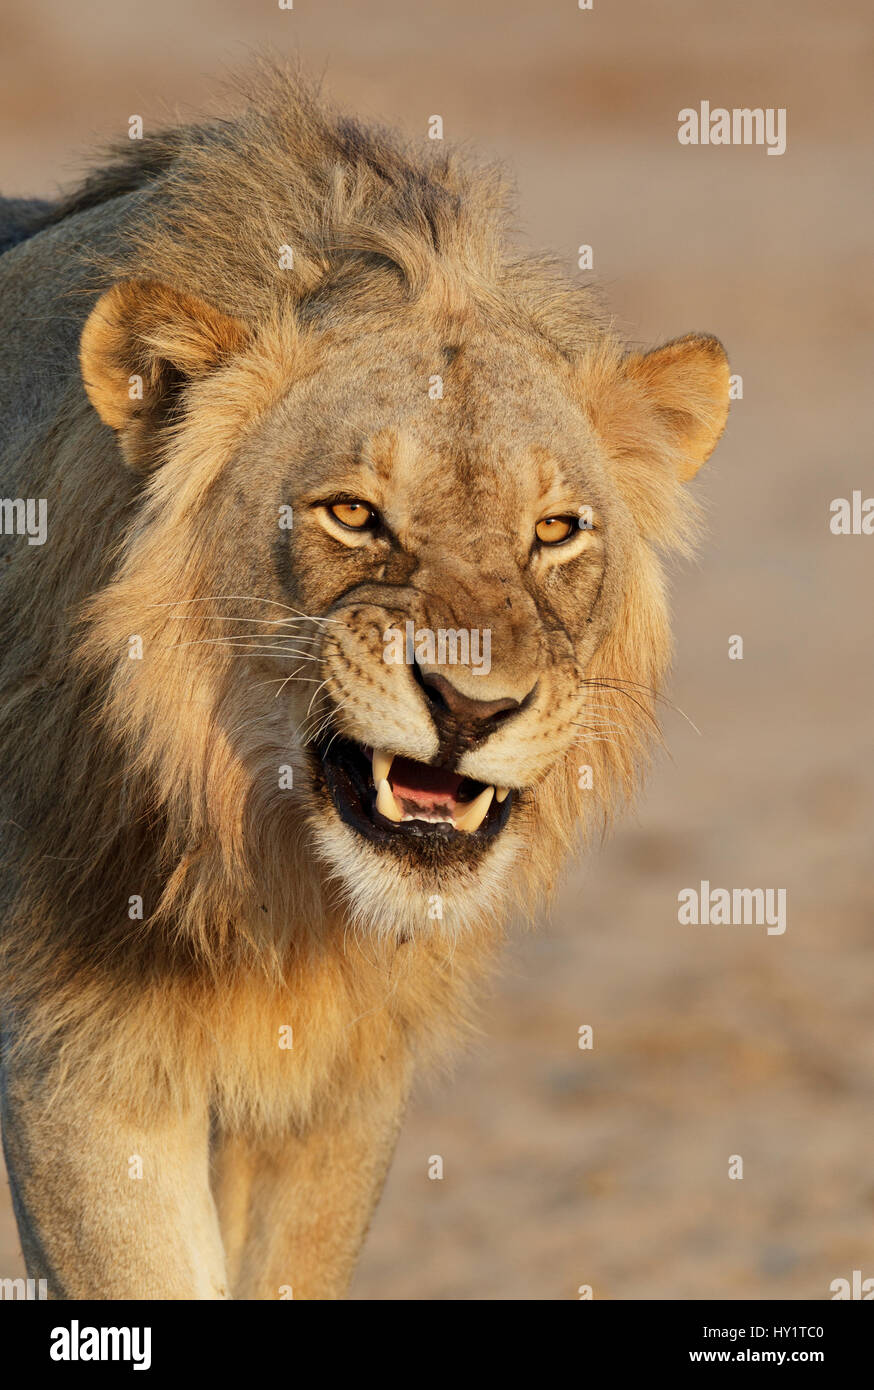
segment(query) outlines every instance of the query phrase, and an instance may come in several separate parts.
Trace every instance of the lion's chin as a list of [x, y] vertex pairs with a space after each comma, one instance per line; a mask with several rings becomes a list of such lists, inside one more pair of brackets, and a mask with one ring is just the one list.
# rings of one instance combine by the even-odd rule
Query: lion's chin
[[377, 849], [430, 863], [463, 860], [467, 862], [482, 855], [507, 825], [513, 806], [514, 792], [469, 779], [451, 769], [377, 751], [332, 732], [311, 748], [318, 794], [330, 800], [342, 821]]

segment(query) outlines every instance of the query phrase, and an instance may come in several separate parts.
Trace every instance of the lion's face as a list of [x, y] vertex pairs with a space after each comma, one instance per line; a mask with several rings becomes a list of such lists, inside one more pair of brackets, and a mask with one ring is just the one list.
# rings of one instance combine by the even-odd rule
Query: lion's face
[[[579, 740], [587, 664], [615, 615], [616, 576], [627, 548], [628, 514], [608, 477], [596, 438], [556, 365], [484, 335], [459, 343], [409, 342], [409, 334], [388, 334], [333, 346], [323, 365], [295, 384], [231, 462], [223, 484], [250, 514], [238, 514], [233, 545], [250, 544], [258, 558], [250, 580], [262, 592], [314, 619], [284, 629], [304, 636], [276, 672], [295, 673], [283, 693], [308, 752], [306, 767], [318, 843], [340, 876], [382, 875], [389, 894], [399, 874], [427, 895], [448, 891], [461, 873], [467, 889], [510, 831], [518, 854], [535, 823], [520, 810], [536, 801], [537, 786]], [[277, 526], [283, 505], [292, 509], [290, 530]]]
[[[429, 319], [331, 329], [298, 346], [246, 413], [234, 359], [263, 385], [266, 348], [249, 344], [240, 325], [217, 326], [210, 310], [208, 368], [200, 368], [176, 434], [176, 459], [163, 464], [167, 476], [204, 450], [208, 421], [231, 395], [248, 417], [236, 437], [213, 438], [208, 484], [185, 509], [200, 559], [196, 568], [205, 646], [220, 647], [228, 659], [220, 681], [222, 715], [252, 778], [277, 779], [277, 756], [294, 768], [290, 788], [312, 846], [357, 920], [403, 933], [448, 914], [454, 924], [503, 908], [518, 870], [571, 830], [553, 822], [567, 814], [578, 766], [594, 762], [587, 746], [623, 741], [622, 726], [603, 692], [626, 693], [665, 662], [662, 595], [652, 567], [653, 488], [642, 490], [639, 517], [609, 448], [609, 389], [645, 415], [660, 384], [650, 354], [638, 382], [614, 363], [611, 389], [603, 359], [587, 373], [542, 342], [467, 324], [452, 329]], [[82, 366], [93, 402], [129, 445], [153, 461], [157, 448], [142, 414], [120, 421], [92, 383], [112, 378], [120, 346], [95, 341], [132, 312], [120, 286], [112, 309], [85, 331]], [[715, 361], [712, 346], [678, 354], [683, 371], [694, 354]], [[614, 671], [596, 667], [605, 650], [626, 663]], [[192, 307], [185, 302], [185, 345], [190, 367]], [[682, 419], [682, 404], [667, 400], [664, 419]], [[130, 353], [114, 374], [126, 377], [139, 358]], [[150, 327], [149, 341], [165, 343], [171, 330]], [[167, 603], [190, 603], [195, 596], [179, 591]], [[651, 648], [630, 658], [636, 640]], [[160, 393], [160, 368], [148, 378]]]

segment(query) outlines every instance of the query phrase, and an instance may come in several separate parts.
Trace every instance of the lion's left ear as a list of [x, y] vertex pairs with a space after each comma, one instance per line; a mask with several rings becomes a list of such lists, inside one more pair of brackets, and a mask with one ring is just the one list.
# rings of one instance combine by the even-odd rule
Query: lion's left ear
[[184, 386], [209, 372], [246, 345], [251, 333], [245, 324], [226, 315], [196, 297], [156, 282], [131, 280], [117, 283], [100, 298], [85, 323], [80, 345], [80, 364], [85, 389], [100, 418], [116, 432], [127, 461], [138, 467], [148, 467], [157, 457], [156, 432], [169, 418]]
[[715, 337], [690, 334], [648, 352], [621, 353], [615, 343], [605, 343], [586, 358], [578, 378], [583, 407], [620, 470], [620, 481], [643, 493], [653, 493], [663, 468], [680, 481], [691, 480], [712, 452], [724, 428], [728, 414], [730, 374], [725, 350]]
[[645, 403], [668, 433], [676, 449], [678, 475], [683, 482], [691, 479], [711, 454], [725, 427], [729, 405], [730, 370], [725, 350], [716, 337], [691, 334], [648, 352], [628, 354], [621, 365], [629, 382], [639, 390]]

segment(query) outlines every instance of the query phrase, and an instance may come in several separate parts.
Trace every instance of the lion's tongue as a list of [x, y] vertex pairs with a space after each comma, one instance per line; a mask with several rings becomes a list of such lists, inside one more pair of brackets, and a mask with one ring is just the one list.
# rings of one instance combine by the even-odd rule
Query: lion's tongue
[[463, 778], [456, 773], [403, 757], [396, 757], [391, 764], [390, 783], [396, 799], [403, 803], [405, 812], [411, 813], [415, 810], [429, 811], [444, 810], [450, 815], [455, 808], [458, 790]]
[[[385, 820], [396, 823], [418, 820], [450, 824], [455, 831], [472, 834], [478, 831], [489, 812], [496, 790], [495, 786], [485, 786], [471, 799], [460, 799], [459, 792], [465, 779], [462, 775], [379, 749], [365, 748], [364, 753], [371, 759], [376, 812]], [[499, 800], [504, 800], [508, 793], [506, 789], [498, 789]]]

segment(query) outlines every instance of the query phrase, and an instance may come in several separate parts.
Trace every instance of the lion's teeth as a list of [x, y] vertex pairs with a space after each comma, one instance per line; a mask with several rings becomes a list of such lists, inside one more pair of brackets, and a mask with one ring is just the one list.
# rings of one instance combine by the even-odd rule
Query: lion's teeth
[[501, 803], [505, 800], [509, 793], [509, 787], [498, 787], [496, 790], [496, 802]]
[[403, 818], [403, 813], [397, 803], [388, 781], [384, 778], [379, 781], [376, 802], [376, 807], [382, 816], [391, 821], [400, 823]]
[[495, 787], [489, 786], [474, 799], [465, 809], [461, 815], [454, 818], [455, 828], [473, 834], [482, 823], [487, 813], [495, 792]]
[[372, 755], [372, 771], [374, 786], [379, 787], [380, 783], [388, 779], [391, 767], [394, 759], [392, 755], [380, 749], [375, 749]]

